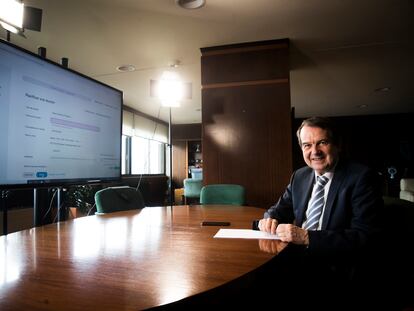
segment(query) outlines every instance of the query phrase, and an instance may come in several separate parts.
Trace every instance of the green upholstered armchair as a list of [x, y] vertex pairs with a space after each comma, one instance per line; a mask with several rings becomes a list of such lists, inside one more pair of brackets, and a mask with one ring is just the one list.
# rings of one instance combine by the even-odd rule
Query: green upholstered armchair
[[131, 187], [125, 186], [119, 187], [110, 187], [100, 190], [95, 193], [95, 199], [97, 214], [101, 214], [114, 212], [135, 209], [140, 209], [146, 207], [142, 196], [139, 190]]
[[184, 204], [187, 204], [188, 199], [196, 200], [198, 202], [199, 199], [202, 186], [202, 179], [192, 178], [187, 178], [186, 180], [185, 178], [183, 182], [184, 186]]
[[402, 178], [400, 181], [400, 189], [399, 198], [405, 200], [409, 201], [414, 202], [414, 178]]
[[245, 189], [243, 186], [235, 184], [214, 184], [205, 186], [201, 189], [200, 198], [200, 204], [217, 204], [240, 205], [245, 205]]

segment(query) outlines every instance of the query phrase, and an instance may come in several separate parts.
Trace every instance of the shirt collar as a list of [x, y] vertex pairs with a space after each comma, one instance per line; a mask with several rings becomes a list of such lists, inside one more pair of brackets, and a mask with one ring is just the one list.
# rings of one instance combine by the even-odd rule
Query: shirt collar
[[316, 181], [317, 176], [324, 176], [328, 178], [330, 181], [333, 177], [335, 168], [331, 169], [333, 170], [327, 172], [322, 175], [319, 175], [315, 170], [315, 183]]
[[315, 179], [316, 181], [316, 177], [319, 176], [324, 176], [328, 178], [330, 181], [333, 177], [334, 173], [333, 171], [329, 171], [322, 175], [318, 175], [315, 171]]

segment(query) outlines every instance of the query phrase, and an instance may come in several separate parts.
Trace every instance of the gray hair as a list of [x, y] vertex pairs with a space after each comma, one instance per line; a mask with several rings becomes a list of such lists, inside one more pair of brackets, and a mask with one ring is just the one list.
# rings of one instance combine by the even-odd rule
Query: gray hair
[[329, 139], [331, 143], [337, 146], [339, 146], [340, 142], [340, 138], [337, 130], [331, 119], [330, 119], [326, 117], [311, 117], [309, 118], [304, 120], [300, 126], [299, 127], [296, 133], [300, 147], [302, 147], [302, 144], [300, 136], [301, 129], [305, 126], [321, 128], [321, 129], [326, 130]]

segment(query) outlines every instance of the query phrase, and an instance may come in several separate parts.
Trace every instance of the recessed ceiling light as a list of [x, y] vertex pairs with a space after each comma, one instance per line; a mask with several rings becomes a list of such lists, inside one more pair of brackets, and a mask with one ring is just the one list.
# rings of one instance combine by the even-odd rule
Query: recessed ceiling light
[[181, 61], [179, 60], [175, 60], [169, 64], [169, 67], [173, 68], [177, 68], [181, 65]]
[[200, 8], [204, 6], [206, 1], [204, 0], [176, 0], [177, 5], [185, 9], [196, 9]]
[[118, 71], [123, 72], [131, 72], [136, 70], [135, 66], [129, 64], [127, 65], [121, 65], [116, 68]]
[[375, 92], [386, 92], [390, 91], [390, 87], [383, 87], [375, 89]]
[[368, 107], [368, 105], [366, 104], [357, 105], [359, 106], [357, 107], [362, 109]]

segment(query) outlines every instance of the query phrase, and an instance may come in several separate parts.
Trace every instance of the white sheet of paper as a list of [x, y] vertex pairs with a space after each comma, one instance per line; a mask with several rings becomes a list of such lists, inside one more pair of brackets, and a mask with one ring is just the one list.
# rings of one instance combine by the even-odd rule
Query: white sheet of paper
[[276, 240], [281, 239], [276, 235], [261, 231], [248, 229], [219, 229], [219, 231], [215, 234], [214, 238], [232, 238], [253, 239], [269, 239]]

